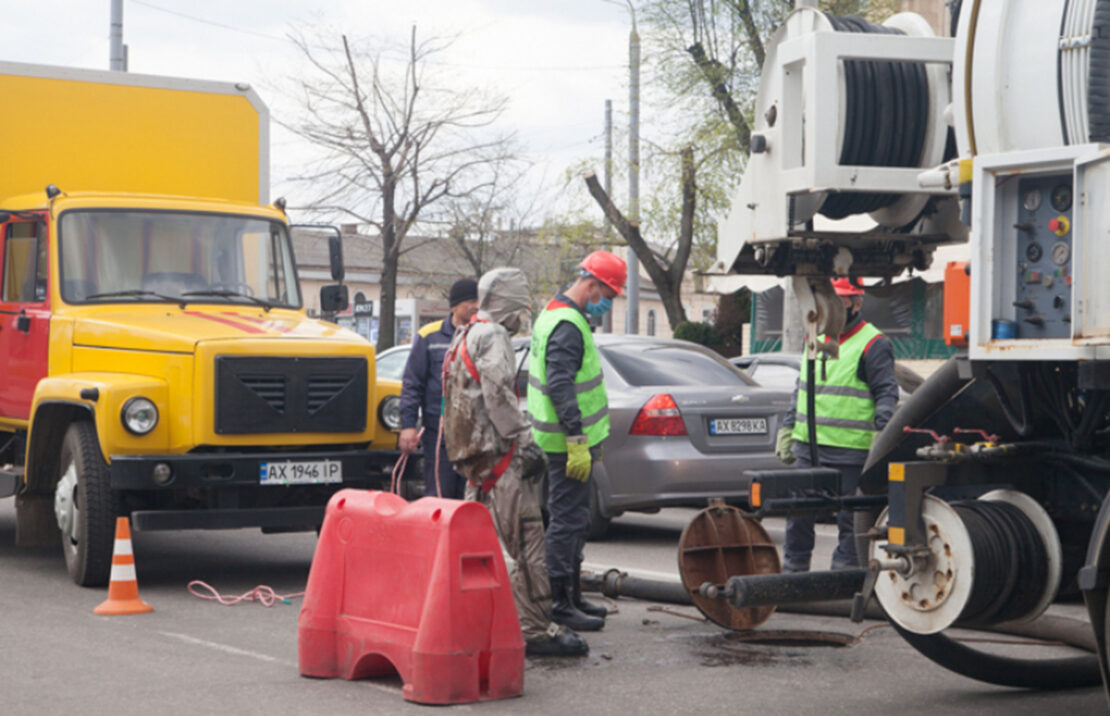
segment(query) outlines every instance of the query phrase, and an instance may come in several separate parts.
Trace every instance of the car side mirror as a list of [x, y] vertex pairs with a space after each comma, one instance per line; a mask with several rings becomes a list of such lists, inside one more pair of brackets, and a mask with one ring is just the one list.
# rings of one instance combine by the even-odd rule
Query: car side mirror
[[333, 313], [345, 310], [349, 304], [349, 295], [347, 285], [337, 284], [339, 285], [328, 285], [321, 287], [320, 294], [320, 303], [321, 311], [327, 313]]

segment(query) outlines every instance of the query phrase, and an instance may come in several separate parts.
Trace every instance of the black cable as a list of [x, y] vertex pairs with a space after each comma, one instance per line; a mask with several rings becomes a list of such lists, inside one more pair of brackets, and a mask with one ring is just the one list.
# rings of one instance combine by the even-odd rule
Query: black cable
[[1003, 502], [971, 500], [951, 503], [963, 522], [971, 539], [975, 574], [971, 592], [960, 618], [961, 623], [980, 625], [1005, 622], [1029, 615], [1041, 599], [1048, 575], [1048, 561], [1047, 548], [1031, 519], [1016, 506]]
[[[928, 84], [923, 63], [858, 60], [844, 60], [843, 64], [845, 87], [845, 119], [839, 164], [849, 166], [870, 166], [919, 167], [925, 137], [926, 116], [929, 110]], [[871, 212], [892, 204], [900, 198], [898, 194], [845, 192], [829, 194], [819, 212], [830, 218], [837, 219], [855, 214]], [[835, 31], [877, 34], [903, 34], [900, 30], [870, 23], [857, 16], [827, 16]]]

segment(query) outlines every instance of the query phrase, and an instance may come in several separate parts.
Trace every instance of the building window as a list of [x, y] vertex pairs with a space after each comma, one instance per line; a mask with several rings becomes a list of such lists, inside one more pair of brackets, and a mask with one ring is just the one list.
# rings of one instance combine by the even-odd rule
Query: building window
[[654, 309], [650, 309], [647, 314], [647, 325], [646, 334], [649, 336], [656, 336], [656, 313]]

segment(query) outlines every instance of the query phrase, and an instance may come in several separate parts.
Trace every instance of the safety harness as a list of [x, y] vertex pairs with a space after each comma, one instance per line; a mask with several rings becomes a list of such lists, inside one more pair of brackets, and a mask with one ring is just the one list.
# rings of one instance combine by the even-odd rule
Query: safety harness
[[[477, 323], [488, 323], [488, 319], [480, 319], [475, 315], [464, 328], [462, 334], [446, 354], [442, 370], [442, 384], [447, 387], [450, 371], [450, 365], [454, 363], [456, 356], [461, 358], [473, 379], [481, 386], [482, 381], [479, 373], [469, 353], [466, 343], [470, 328]], [[491, 470], [490, 476], [481, 483], [480, 488], [484, 493], [489, 493], [510, 465], [516, 446], [514, 441], [508, 451]]]

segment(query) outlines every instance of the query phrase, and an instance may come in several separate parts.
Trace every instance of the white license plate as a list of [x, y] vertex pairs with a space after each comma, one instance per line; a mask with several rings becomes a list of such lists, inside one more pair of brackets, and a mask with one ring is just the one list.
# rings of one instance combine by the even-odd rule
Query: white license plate
[[321, 484], [342, 483], [342, 464], [338, 461], [324, 460], [320, 461], [293, 461], [260, 463], [260, 484], [267, 485]]
[[767, 422], [765, 418], [740, 418], [736, 419], [710, 419], [709, 424], [709, 431], [711, 435], [761, 434], [765, 434], [767, 430]]

